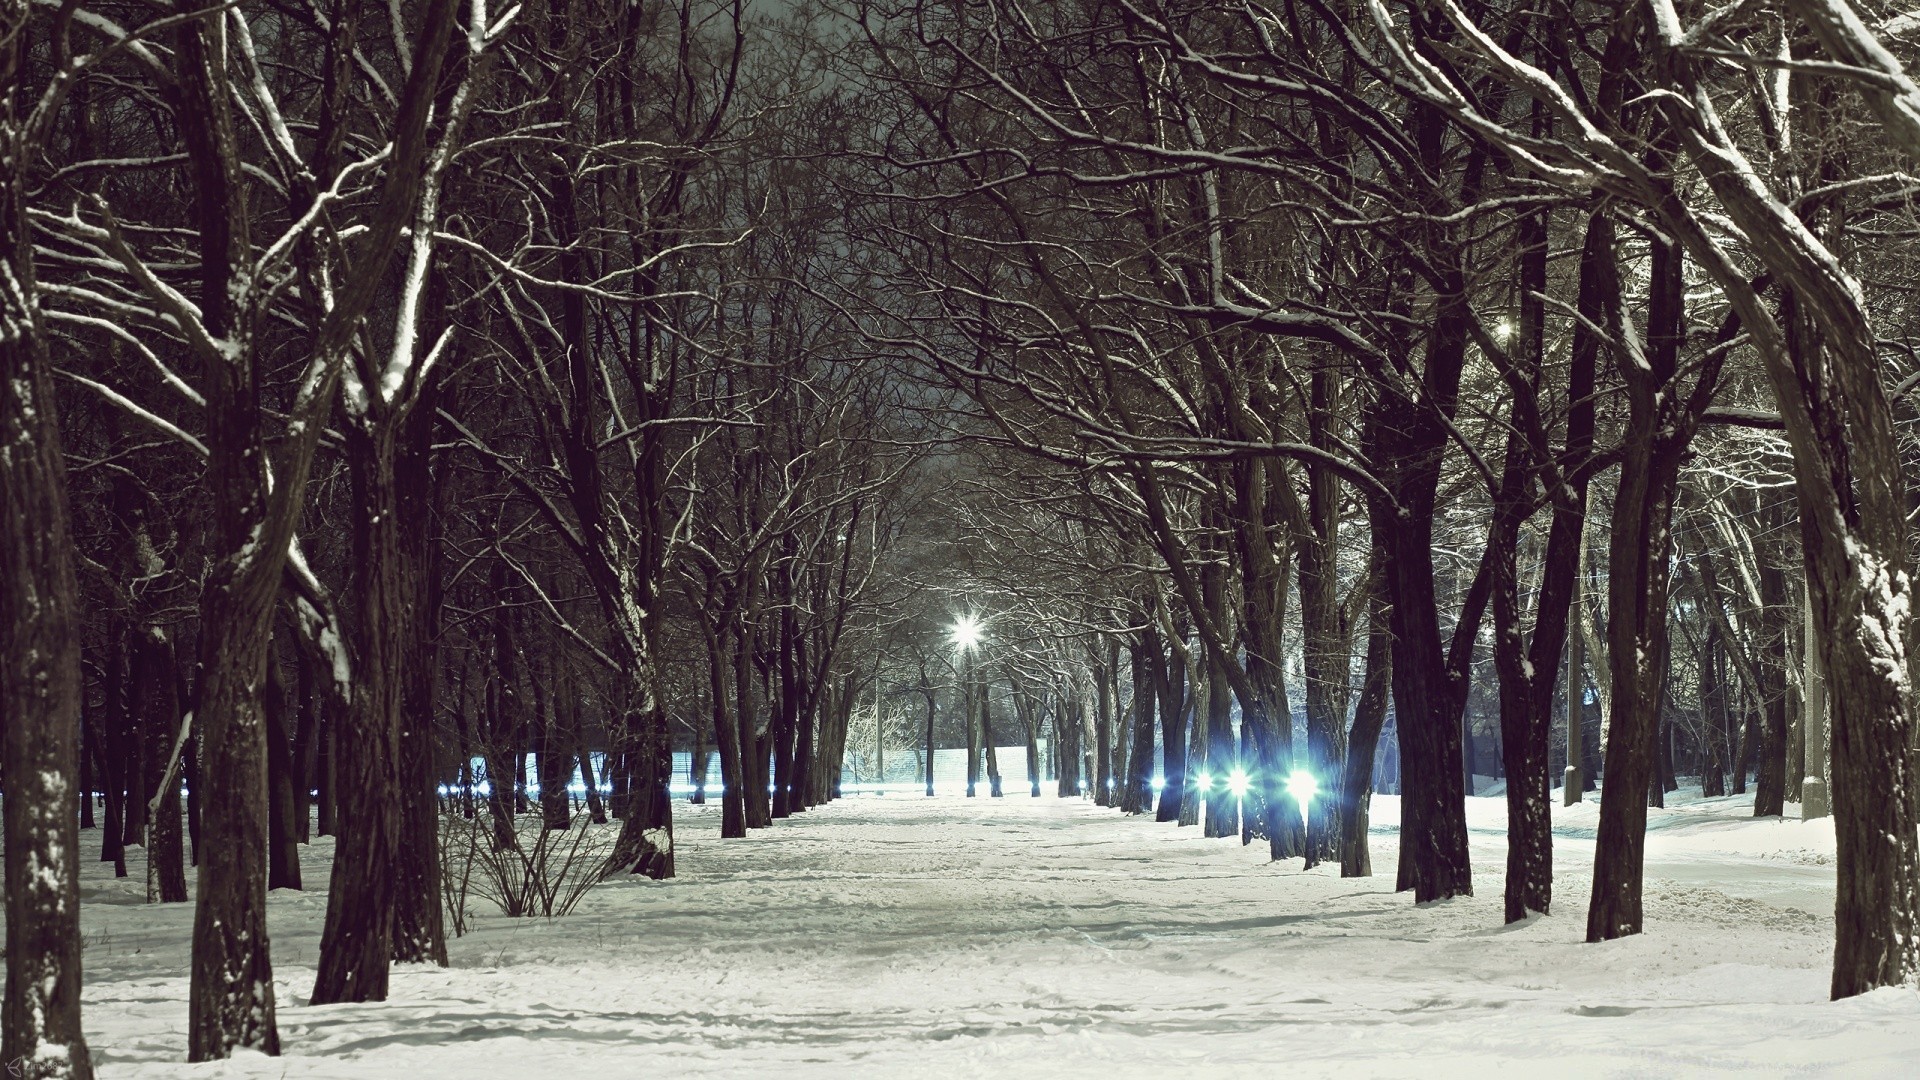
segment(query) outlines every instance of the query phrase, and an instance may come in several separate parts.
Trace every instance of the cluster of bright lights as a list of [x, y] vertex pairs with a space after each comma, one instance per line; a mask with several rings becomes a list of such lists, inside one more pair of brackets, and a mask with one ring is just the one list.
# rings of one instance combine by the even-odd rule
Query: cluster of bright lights
[[[1236, 797], [1243, 797], [1250, 788], [1251, 779], [1243, 769], [1235, 768], [1223, 780], [1231, 794]], [[1195, 775], [1195, 789], [1202, 792], [1211, 791], [1215, 779], [1210, 773], [1202, 772]]]
[[981, 628], [979, 622], [975, 616], [969, 614], [957, 616], [950, 635], [950, 639], [954, 645], [963, 651], [972, 649], [979, 641]]
[[[1317, 782], [1311, 774], [1303, 771], [1294, 771], [1286, 782], [1287, 792], [1299, 802], [1304, 812], [1307, 805], [1317, 795]], [[1251, 788], [1253, 778], [1244, 769], [1234, 768], [1223, 780], [1231, 794], [1237, 798], [1244, 797]], [[1212, 774], [1202, 771], [1194, 774], [1194, 786], [1197, 791], [1204, 792], [1212, 789], [1215, 779]], [[1157, 791], [1163, 784], [1163, 780], [1156, 778], [1155, 785]]]

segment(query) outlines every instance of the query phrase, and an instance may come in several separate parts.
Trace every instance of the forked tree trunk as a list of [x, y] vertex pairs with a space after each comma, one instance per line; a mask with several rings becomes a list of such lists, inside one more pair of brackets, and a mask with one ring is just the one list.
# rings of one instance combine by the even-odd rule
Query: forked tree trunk
[[[590, 820], [594, 824], [605, 824], [609, 821], [599, 786], [599, 779], [592, 760], [592, 752], [583, 740], [577, 744], [577, 757], [586, 792], [586, 799]], [[738, 784], [737, 773], [734, 780], [723, 781], [730, 784]]]
[[[1629, 408], [1610, 541], [1607, 643], [1612, 662], [1609, 724], [1605, 761], [1606, 789], [1602, 797], [1587, 934], [1590, 943], [1641, 932], [1643, 863], [1648, 799], [1660, 794], [1661, 715], [1668, 667], [1671, 524], [1680, 467], [1693, 430], [1677, 383], [1684, 305], [1682, 254], [1669, 242], [1655, 242], [1651, 262], [1647, 346], [1639, 355], [1619, 355], [1617, 366], [1628, 389]], [[1614, 326], [1622, 320], [1618, 287], [1608, 290]]]

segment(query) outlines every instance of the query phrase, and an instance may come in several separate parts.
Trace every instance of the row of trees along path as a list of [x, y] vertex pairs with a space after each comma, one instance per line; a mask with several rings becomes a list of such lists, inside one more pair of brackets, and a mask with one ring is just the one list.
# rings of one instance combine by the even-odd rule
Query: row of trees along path
[[[1, 1058], [40, 1078], [91, 1075], [80, 1019], [79, 863], [84, 829], [121, 873], [140, 846], [154, 902], [194, 902], [189, 1058], [279, 1051], [265, 903], [269, 888], [302, 888], [300, 844], [337, 835], [314, 1003], [384, 1000], [392, 961], [446, 963], [442, 838], [471, 818], [495, 846], [619, 819], [597, 874], [674, 875], [674, 753], [719, 766], [722, 837], [742, 837], [908, 761], [930, 794], [936, 749], [964, 746], [971, 793], [1007, 796], [996, 747], [1024, 742], [1030, 783], [1267, 848], [1368, 876], [1367, 807], [1376, 785], [1403, 795], [1397, 886], [1423, 902], [1472, 892], [1464, 803], [1476, 772], [1507, 781], [1506, 919], [1552, 908], [1552, 780], [1571, 801], [1604, 778], [1588, 939], [1641, 931], [1646, 810], [1687, 773], [1712, 794], [1755, 786], [1756, 815], [1833, 813], [1839, 846], [1833, 996], [1910, 982], [1920, 964], [1908, 467], [1915, 462], [1912, 160], [1920, 151], [1915, 23], [1839, 0], [1719, 5], [1327, 3], [834, 1], [753, 8], [738, 0], [411, 0], [391, 6], [0, 1], [0, 701], [8, 953]], [[1293, 776], [1321, 789], [1303, 818]]]

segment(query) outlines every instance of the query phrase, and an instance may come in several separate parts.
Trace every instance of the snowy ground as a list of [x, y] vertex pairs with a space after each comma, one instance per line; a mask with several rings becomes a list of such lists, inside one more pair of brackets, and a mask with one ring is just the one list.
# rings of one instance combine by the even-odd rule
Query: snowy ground
[[103, 1077], [709, 1077], [1238, 1076], [1920, 1076], [1920, 996], [1899, 989], [1828, 1003], [1834, 841], [1831, 824], [1752, 820], [1749, 799], [1684, 800], [1651, 816], [1646, 934], [1596, 947], [1581, 944], [1597, 807], [1557, 808], [1555, 914], [1501, 928], [1504, 801], [1469, 799], [1477, 897], [1420, 907], [1391, 891], [1396, 800], [1378, 799], [1373, 857], [1386, 876], [1358, 881], [1266, 862], [1255, 849], [1067, 800], [888, 797], [846, 800], [740, 841], [718, 841], [716, 808], [679, 806], [679, 879], [663, 884], [628, 879], [599, 887], [564, 920], [482, 918], [452, 946], [453, 968], [398, 968], [388, 1003], [308, 1008], [331, 843], [314, 844], [305, 872], [314, 891], [272, 895], [270, 919], [285, 1057], [184, 1066], [190, 905], [141, 906], [138, 855], [127, 883], [96, 862], [85, 864], [86, 1026]]

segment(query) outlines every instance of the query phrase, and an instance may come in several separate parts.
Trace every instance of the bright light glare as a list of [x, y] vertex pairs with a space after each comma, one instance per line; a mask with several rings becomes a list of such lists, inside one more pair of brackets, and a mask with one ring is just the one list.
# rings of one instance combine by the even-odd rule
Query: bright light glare
[[1493, 330], [1493, 334], [1496, 340], [1503, 345], [1510, 340], [1514, 332], [1514, 326], [1511, 320], [1503, 318], [1497, 322]]
[[1317, 782], [1313, 775], [1304, 771], [1294, 771], [1288, 779], [1287, 784], [1288, 792], [1298, 801], [1304, 816], [1308, 805], [1317, 793]]
[[1163, 790], [1166, 784], [1165, 776], [1155, 776], [1151, 782], [1152, 789], [1157, 792]]
[[962, 650], [968, 650], [978, 643], [980, 635], [980, 625], [973, 615], [962, 615], [957, 617], [951, 632], [951, 641]]
[[1205, 791], [1211, 787], [1212, 779], [1210, 775], [1204, 771], [1196, 775], [1195, 780], [1195, 785], [1197, 790]]
[[1228, 782], [1231, 793], [1236, 797], [1243, 797], [1247, 791], [1250, 783], [1248, 775], [1242, 769], [1234, 769], [1230, 774]]

